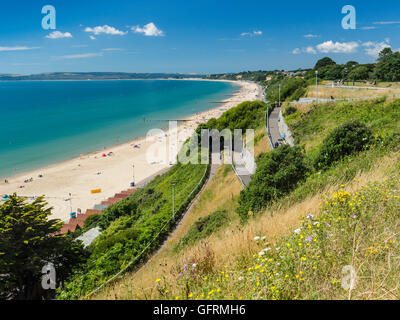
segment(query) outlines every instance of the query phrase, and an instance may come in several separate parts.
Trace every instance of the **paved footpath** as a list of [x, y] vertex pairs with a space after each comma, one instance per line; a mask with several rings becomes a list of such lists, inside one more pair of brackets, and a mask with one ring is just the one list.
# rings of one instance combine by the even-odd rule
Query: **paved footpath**
[[278, 119], [280, 119], [281, 108], [276, 106], [270, 115], [269, 120], [269, 127], [270, 135], [273, 146], [275, 146], [275, 143], [283, 144], [284, 142], [281, 135], [279, 128], [279, 123]]
[[274, 147], [277, 142], [280, 145], [285, 144], [289, 144], [290, 146], [294, 146], [294, 140], [290, 131], [287, 125], [284, 121], [284, 118], [282, 112], [282, 108], [276, 106], [269, 117], [270, 137], [271, 142]]

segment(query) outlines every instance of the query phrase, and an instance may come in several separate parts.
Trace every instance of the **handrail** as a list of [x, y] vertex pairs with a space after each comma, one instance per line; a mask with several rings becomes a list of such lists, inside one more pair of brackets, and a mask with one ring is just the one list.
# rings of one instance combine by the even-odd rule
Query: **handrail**
[[269, 132], [269, 107], [267, 104], [267, 109], [265, 119], [265, 125], [266, 135], [270, 145], [271, 146], [271, 150], [273, 150], [275, 149], [273, 144], [271, 136]]

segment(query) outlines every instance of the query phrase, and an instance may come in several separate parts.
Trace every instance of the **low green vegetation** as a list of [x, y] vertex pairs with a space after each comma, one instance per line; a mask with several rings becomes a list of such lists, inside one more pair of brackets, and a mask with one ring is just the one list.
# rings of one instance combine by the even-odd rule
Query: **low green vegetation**
[[[191, 201], [201, 188], [207, 178], [209, 170], [209, 165], [203, 164], [199, 165], [189, 164], [185, 165], [177, 164], [166, 173], [158, 177], [145, 187], [139, 190], [126, 199], [108, 208], [96, 219], [103, 232], [87, 249], [90, 255], [84, 268], [75, 274], [59, 291], [59, 299], [76, 299], [84, 297], [97, 287], [106, 281], [133, 261], [132, 267], [145, 260], [147, 255], [159, 247]], [[175, 182], [175, 222], [172, 218], [172, 182]], [[141, 256], [137, 260], [133, 258]]]
[[[342, 102], [321, 104], [313, 107], [308, 111], [302, 112], [298, 111], [285, 118], [295, 138], [295, 142], [300, 149], [304, 150], [303, 154], [304, 160], [309, 170], [298, 185], [289, 192], [285, 192], [271, 201], [267, 198], [264, 203], [257, 206], [250, 205], [257, 197], [251, 196], [249, 201], [244, 201], [243, 195], [240, 201], [246, 205], [240, 207], [241, 217], [245, 216], [247, 210], [256, 212], [270, 206], [289, 206], [321, 192], [328, 186], [345, 184], [355, 178], [358, 173], [370, 171], [383, 157], [400, 150], [400, 100], [396, 100], [387, 104], [384, 98], [361, 102]], [[264, 169], [259, 166], [254, 177], [258, 175], [257, 171]], [[254, 193], [259, 195], [263, 193]]]
[[353, 120], [345, 123], [335, 129], [325, 138], [316, 158], [314, 162], [314, 166], [317, 170], [330, 167], [332, 163], [340, 160], [347, 156], [363, 150], [370, 144], [373, 142], [373, 138], [371, 130], [366, 125], [361, 123], [357, 120]]
[[223, 113], [221, 117], [217, 119], [213, 118], [209, 120], [206, 124], [200, 124], [197, 130], [197, 133], [200, 134], [202, 129], [216, 129], [220, 131], [227, 129], [232, 131], [236, 129], [240, 129], [244, 131], [248, 129], [255, 129], [264, 126], [265, 122], [265, 114], [267, 110], [267, 106], [264, 102], [258, 101], [254, 101], [250, 102], [248, 101], [242, 103], [235, 107]]
[[295, 138], [295, 143], [305, 149], [307, 153], [311, 152], [316, 156], [318, 149], [327, 135], [336, 128], [349, 121], [356, 120], [370, 128], [375, 138], [384, 137], [392, 134], [400, 129], [399, 120], [400, 122], [400, 99], [387, 103], [385, 98], [380, 98], [361, 102], [348, 102], [326, 103], [312, 106], [308, 111], [302, 112], [297, 112], [285, 118]]
[[297, 108], [291, 105], [289, 105], [285, 110], [283, 114], [285, 117], [295, 113], [298, 111]]
[[279, 85], [281, 85], [280, 96], [281, 102], [297, 100], [306, 94], [308, 85], [312, 84], [312, 81], [307, 81], [300, 77], [284, 77], [277, 75], [267, 82], [266, 95], [266, 99], [273, 103], [279, 101]]
[[257, 160], [257, 169], [248, 186], [240, 193], [239, 204], [237, 211], [240, 216], [242, 221], [245, 221], [255, 212], [261, 211], [273, 201], [278, 199], [287, 194], [296, 187], [299, 182], [304, 180], [309, 169], [305, 161], [305, 157], [299, 148], [293, 148], [287, 145], [284, 145], [268, 153], [261, 154]]
[[178, 243], [175, 248], [175, 250], [179, 250], [183, 249], [186, 245], [191, 245], [200, 240], [206, 238], [218, 230], [229, 222], [229, 218], [228, 218], [226, 210], [221, 210], [212, 213], [205, 217], [198, 219], [191, 227], [188, 232]]

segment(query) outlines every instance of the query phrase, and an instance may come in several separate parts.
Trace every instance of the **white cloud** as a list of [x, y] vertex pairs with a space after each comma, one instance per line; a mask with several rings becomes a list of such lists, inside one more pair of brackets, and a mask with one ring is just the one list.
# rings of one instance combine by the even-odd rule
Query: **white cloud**
[[37, 66], [42, 65], [44, 64], [38, 63], [11, 63], [12, 66]]
[[258, 36], [263, 34], [263, 32], [261, 31], [255, 31], [251, 32], [245, 32], [241, 33], [241, 36]]
[[344, 43], [329, 41], [327, 41], [320, 44], [315, 47], [311, 46], [306, 47], [301, 49], [297, 48], [292, 51], [293, 54], [307, 53], [308, 54], [327, 53], [352, 53], [356, 52], [359, 45], [357, 42], [342, 42]]
[[41, 48], [39, 47], [32, 47], [20, 46], [8, 47], [0, 46], [0, 52], [7, 51], [22, 51], [36, 49]]
[[326, 41], [326, 42], [320, 44], [316, 46], [319, 52], [326, 53], [352, 53], [356, 52], [356, 51], [359, 46], [360, 45], [356, 42], [342, 42], [344, 43], [330, 41]]
[[316, 50], [311, 46], [305, 48], [299, 49], [301, 48], [295, 48], [292, 52], [292, 54], [296, 54], [295, 55], [303, 53], [313, 54], [317, 54]]
[[93, 28], [87, 27], [86, 29], [85, 27], [85, 32], [92, 33], [95, 35], [98, 35], [103, 33], [105, 34], [114, 35], [118, 35], [122, 36], [128, 33], [126, 32], [124, 32], [117, 29], [113, 27], [106, 25], [102, 26], [97, 26]]
[[295, 54], [296, 55], [301, 53], [301, 50], [299, 48], [295, 48], [292, 52], [292, 54]]
[[317, 38], [318, 36], [319, 35], [308, 34], [303, 36], [306, 38]]
[[400, 21], [378, 21], [380, 22], [375, 22], [372, 24], [379, 25], [387, 25], [396, 24], [400, 24]]
[[58, 57], [61, 59], [80, 59], [87, 58], [98, 57], [104, 55], [101, 53], [85, 53], [87, 54], [83, 54], [67, 55], [62, 56]]
[[143, 26], [143, 28], [139, 26], [135, 26], [130, 29], [136, 33], [141, 33], [145, 35], [146, 36], [164, 36], [164, 32], [156, 27], [156, 25], [152, 22], [149, 23]]
[[95, 39], [97, 38], [92, 35], [89, 36], [91, 40], [97, 40]]
[[316, 50], [311, 46], [308, 47], [303, 50], [307, 53], [312, 54], [317, 54]]
[[383, 49], [387, 48], [391, 48], [390, 43], [389, 45], [390, 39], [386, 38], [385, 41], [381, 42], [371, 42], [373, 41], [366, 42], [362, 44], [365, 48], [365, 52], [366, 54], [376, 58]]
[[72, 34], [68, 32], [63, 33], [59, 31], [55, 31], [46, 36], [46, 38], [53, 39], [68, 38], [72, 38]]
[[123, 49], [121, 48], [106, 48], [102, 49], [102, 51], [123, 51]]

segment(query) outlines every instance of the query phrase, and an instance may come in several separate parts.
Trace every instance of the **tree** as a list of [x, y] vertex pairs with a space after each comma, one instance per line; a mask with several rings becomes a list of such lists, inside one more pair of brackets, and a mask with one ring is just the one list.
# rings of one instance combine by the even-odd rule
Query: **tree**
[[347, 67], [349, 71], [350, 70], [358, 66], [359, 64], [358, 62], [354, 61], [350, 61], [346, 63], [345, 65], [346, 69]]
[[332, 64], [321, 68], [319, 71], [319, 76], [321, 79], [332, 80], [337, 80], [342, 78], [343, 71], [345, 66], [336, 64]]
[[374, 74], [376, 78], [382, 81], [400, 81], [400, 52], [394, 52], [389, 48], [385, 48], [380, 52], [378, 62], [375, 67]]
[[393, 52], [391, 48], [389, 47], [387, 47], [383, 49], [379, 54], [379, 58], [378, 60], [384, 59], [384, 58], [389, 56], [393, 54]]
[[28, 204], [24, 199], [13, 194], [0, 208], [0, 299], [34, 299], [43, 298], [44, 294], [40, 289], [42, 269], [47, 263], [52, 263], [56, 271], [56, 281], [62, 283], [72, 272], [74, 267], [83, 262], [84, 257], [82, 244], [65, 235], [54, 235], [64, 224], [59, 220], [48, 220], [52, 209], [46, 208], [47, 204], [41, 197]]
[[347, 79], [350, 80], [367, 80], [369, 77], [369, 68], [366, 66], [359, 66], [355, 68], [348, 74]]
[[331, 59], [332, 58], [326, 57], [321, 59], [315, 64], [314, 70], [318, 70], [323, 67], [325, 67], [330, 65], [334, 65], [337, 63]]

